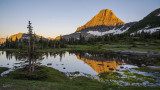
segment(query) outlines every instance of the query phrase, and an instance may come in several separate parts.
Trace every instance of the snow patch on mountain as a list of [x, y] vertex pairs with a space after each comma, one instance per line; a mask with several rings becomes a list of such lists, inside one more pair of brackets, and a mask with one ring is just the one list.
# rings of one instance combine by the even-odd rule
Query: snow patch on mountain
[[130, 27], [127, 27], [127, 28], [123, 30], [119, 29], [118, 28], [114, 34], [121, 34], [127, 31]]
[[138, 31], [130, 34], [133, 35], [136, 33], [142, 33], [143, 30], [145, 33], [149, 33], [150, 31], [151, 34], [155, 32], [160, 31], [160, 27], [156, 27], [156, 28], [144, 29]]
[[159, 14], [156, 16], [160, 16], [160, 12]]
[[95, 31], [88, 31], [87, 33], [97, 36], [102, 36], [106, 34], [112, 34], [110, 33], [117, 34], [121, 34], [125, 32], [130, 28], [128, 26], [126, 29], [122, 30], [120, 30], [124, 27], [122, 26], [121, 28], [117, 29], [114, 28], [114, 29], [107, 31], [103, 32]]
[[77, 33], [82, 33], [80, 32], [74, 32]]
[[116, 31], [114, 30], [111, 30], [103, 32], [95, 31], [91, 31], [87, 32], [87, 33], [97, 36], [101, 36], [107, 34], [114, 33]]

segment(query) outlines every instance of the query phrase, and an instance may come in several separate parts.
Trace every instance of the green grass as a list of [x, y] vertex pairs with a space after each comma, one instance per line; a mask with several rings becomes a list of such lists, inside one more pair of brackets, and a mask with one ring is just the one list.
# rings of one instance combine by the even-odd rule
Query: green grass
[[160, 46], [152, 45], [144, 46], [146, 45], [136, 45], [136, 47], [132, 47], [134, 46], [130, 44], [126, 45], [120, 45], [116, 44], [112, 45], [106, 44], [103, 46], [103, 49], [112, 50], [112, 51], [123, 50], [137, 51], [146, 51], [159, 52], [160, 50]]
[[159, 90], [160, 88], [160, 87], [141, 87], [127, 86], [117, 87], [113, 86], [109, 86], [103, 83], [102, 83], [95, 81], [86, 81], [89, 80], [83, 77], [79, 77], [73, 80], [76, 80], [76, 82], [74, 81], [67, 83], [52, 82], [42, 81], [25, 80], [9, 79], [4, 78], [0, 78], [0, 90], [28, 90], [26, 89], [31, 90], [120, 90], [118, 89], [125, 90]]
[[152, 45], [144, 46], [146, 45], [136, 45], [136, 47], [132, 47], [134, 46], [131, 44], [121, 45], [123, 44], [114, 43], [116, 44], [103, 44], [87, 45], [67, 45], [67, 48], [53, 49], [47, 49], [39, 50], [39, 52], [54, 51], [66, 51], [73, 50], [86, 51], [101, 52], [105, 52], [116, 51], [120, 50], [125, 51], [123, 50], [138, 51], [148, 51], [146, 52], [150, 51], [155, 52], [159, 52], [160, 50], [160, 46]]
[[[105, 88], [104, 84], [97, 82], [96, 83], [93, 81], [94, 82], [90, 81], [85, 81], [83, 80], [75, 82], [75, 81], [63, 83], [57, 82], [40, 81], [27, 80], [23, 80], [9, 79], [1, 79], [0, 82], [0, 89], [4, 89], [7, 90], [5, 89], [18, 90], [26, 90], [28, 89], [33, 90], [37, 89], [35, 90], [75, 90], [79, 89], [77, 90], [91, 89], [89, 90], [94, 89], [99, 89], [103, 90], [101, 89]], [[78, 78], [77, 80], [79, 80]]]
[[[136, 45], [136, 47], [134, 47], [134, 44], [128, 44], [130, 43], [123, 44], [119, 43], [105, 44], [97, 44], [99, 43], [92, 45], [89, 44], [85, 45], [67, 45], [67, 47], [65, 48], [47, 49], [38, 49], [37, 52], [44, 52], [59, 51], [68, 51], [73, 50], [86, 51], [101, 52], [105, 52], [114, 51], [123, 50], [138, 51], [148, 51], [159, 52], [160, 50], [160, 46], [154, 45], [146, 45], [148, 46], [144, 45]], [[20, 49], [5, 49], [3, 50], [10, 51], [14, 51], [19, 52], [22, 50]], [[138, 43], [140, 42], [135, 42]], [[142, 43], [141, 41], [140, 43]]]
[[14, 70], [16, 71], [12, 71], [8, 74], [8, 78], [16, 79], [31, 80], [40, 80], [45, 81], [60, 82], [64, 82], [70, 79], [64, 75], [66, 74], [64, 74], [64, 73], [50, 67], [44, 66], [37, 66], [36, 65], [35, 70], [34, 72], [28, 72], [28, 69], [26, 68], [22, 68]]

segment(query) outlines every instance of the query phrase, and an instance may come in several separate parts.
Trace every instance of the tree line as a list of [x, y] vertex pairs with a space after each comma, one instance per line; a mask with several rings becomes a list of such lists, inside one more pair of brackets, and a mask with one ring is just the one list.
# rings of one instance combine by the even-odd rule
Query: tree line
[[[119, 34], [113, 35], [115, 34], [109, 34], [102, 36], [94, 36], [90, 38], [86, 39], [83, 35], [80, 34], [78, 39], [73, 38], [65, 39], [61, 38], [58, 40], [49, 40], [45, 39], [41, 36], [38, 41], [38, 39], [36, 39], [36, 35], [34, 33], [34, 44], [36, 49], [49, 49], [62, 48], [66, 48], [68, 44], [69, 45], [81, 45], [92, 44], [103, 43], [101, 44], [107, 43], [118, 42], [122, 42], [131, 43], [136, 41], [145, 42], [154, 42], [154, 40], [156, 44], [156, 40], [160, 40], [160, 30], [158, 31], [153, 33], [147, 32], [142, 31], [141, 33], [136, 33], [132, 34], [128, 33]], [[1, 45], [1, 48], [18, 49], [24, 49], [28, 47], [28, 39], [18, 39], [17, 36], [15, 41], [12, 40], [12, 38], [6, 38], [6, 42]]]
[[74, 45], [78, 45], [93, 44], [91, 45], [99, 43], [103, 44], [112, 43], [124, 42], [125, 43], [140, 42], [153, 42], [157, 43], [156, 40], [160, 40], [160, 30], [158, 31], [153, 33], [149, 32], [145, 32], [143, 31], [140, 33], [136, 33], [132, 34], [128, 33], [119, 34], [113, 35], [115, 34], [109, 34], [102, 36], [94, 36], [90, 38], [89, 37], [86, 41], [85, 37], [80, 34], [80, 35], [79, 39], [71, 38], [70, 38], [65, 41], [67, 45], [68, 44]]

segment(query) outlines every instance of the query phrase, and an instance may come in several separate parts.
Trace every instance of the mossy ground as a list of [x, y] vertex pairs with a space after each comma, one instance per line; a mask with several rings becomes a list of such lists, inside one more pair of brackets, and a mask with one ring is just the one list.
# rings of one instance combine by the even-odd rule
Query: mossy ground
[[150, 83], [157, 83], [156, 80], [157, 79], [150, 76], [145, 76], [140, 74], [134, 73], [129, 72], [131, 71], [123, 70], [124, 74], [125, 75], [128, 77], [124, 78], [125, 77], [122, 78], [123, 75], [119, 73], [115, 72], [107, 72], [101, 73], [99, 74], [100, 78], [106, 81], [107, 80], [108, 81], [113, 81], [111, 82], [110, 83], [111, 85], [115, 85], [116, 84], [112, 82], [114, 81], [112, 80], [116, 80], [116, 82], [122, 81], [125, 82], [132, 84], [133, 83], [141, 83], [145, 81], [148, 81]]
[[[134, 73], [132, 73], [126, 70], [122, 71], [124, 72], [124, 76], [125, 75], [129, 78], [125, 78], [124, 82], [125, 81], [132, 83], [141, 83], [145, 81], [148, 81], [150, 83], [156, 83], [156, 78], [154, 78], [150, 76], [145, 76], [140, 74]], [[133, 78], [134, 75], [136, 78]]]
[[121, 76], [122, 77], [123, 76], [119, 73], [115, 72], [103, 72], [105, 73], [100, 73], [99, 76], [101, 79], [110, 80], [122, 80]]

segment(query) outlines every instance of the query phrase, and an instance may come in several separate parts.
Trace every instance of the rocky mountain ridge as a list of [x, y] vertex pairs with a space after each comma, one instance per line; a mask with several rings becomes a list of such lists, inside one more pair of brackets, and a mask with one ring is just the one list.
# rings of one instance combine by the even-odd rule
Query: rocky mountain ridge
[[99, 26], [117, 26], [126, 24], [122, 21], [116, 16], [115, 15], [112, 10], [106, 9], [104, 9], [102, 10], [88, 22], [84, 25], [80, 27], [78, 27], [76, 31], [79, 31], [87, 29], [92, 27]]

